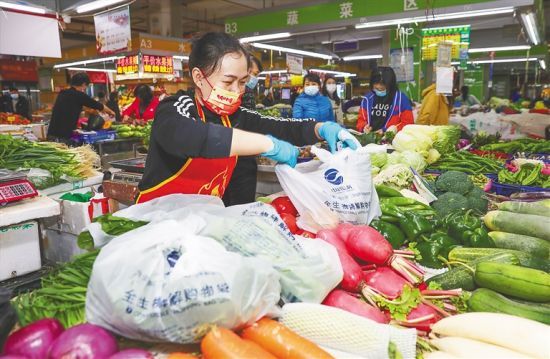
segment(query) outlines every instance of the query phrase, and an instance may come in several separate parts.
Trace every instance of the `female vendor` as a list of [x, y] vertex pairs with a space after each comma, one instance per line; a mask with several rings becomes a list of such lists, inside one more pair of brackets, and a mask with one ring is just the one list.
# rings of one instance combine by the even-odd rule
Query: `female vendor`
[[240, 106], [242, 95], [249, 77], [250, 56], [236, 38], [224, 33], [207, 33], [194, 43], [189, 61], [191, 76], [196, 88], [195, 96], [191, 97], [182, 91], [162, 101], [156, 111], [151, 134], [149, 151], [143, 177], [138, 187], [140, 192], [136, 202], [141, 203], [163, 196], [176, 193], [213, 195], [222, 197], [232, 174], [238, 155], [260, 155], [291, 166], [295, 166], [299, 152], [295, 145], [299, 146], [312, 144], [325, 139], [333, 152], [340, 141], [344, 147], [357, 148], [358, 142], [349, 132], [334, 122], [319, 123], [313, 120], [294, 120], [264, 116]]

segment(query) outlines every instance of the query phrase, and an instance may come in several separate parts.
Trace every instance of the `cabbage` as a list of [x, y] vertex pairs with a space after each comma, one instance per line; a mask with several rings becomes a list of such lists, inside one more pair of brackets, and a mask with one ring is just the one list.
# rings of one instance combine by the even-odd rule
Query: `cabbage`
[[440, 154], [446, 154], [454, 152], [458, 143], [460, 139], [461, 129], [457, 126], [433, 126], [437, 128], [437, 140], [434, 141], [433, 146]]
[[421, 125], [408, 125], [403, 128], [402, 132], [405, 132], [411, 134], [422, 134], [428, 137], [434, 142], [437, 138], [437, 133], [438, 129], [436, 128], [439, 126]]
[[433, 143], [432, 139], [425, 134], [419, 131], [415, 132], [411, 132], [401, 131], [396, 134], [392, 144], [395, 149], [401, 152], [408, 150], [418, 152], [427, 151], [431, 148]]
[[430, 149], [427, 154], [426, 159], [427, 163], [431, 165], [432, 164], [438, 161], [441, 156], [441, 154], [435, 149]]
[[402, 161], [401, 163], [405, 164], [413, 168], [418, 172], [423, 172], [426, 167], [427, 167], [427, 163], [422, 155], [416, 152], [412, 151], [405, 151], [401, 153]]
[[388, 156], [386, 152], [377, 152], [379, 153], [374, 153], [370, 154], [371, 164], [371, 166], [376, 167], [382, 168], [386, 164]]
[[375, 176], [373, 181], [375, 185], [381, 185], [381, 184], [400, 189], [409, 187], [412, 182], [413, 178], [413, 174], [409, 167], [405, 165], [401, 164], [396, 164], [388, 167], [381, 171], [379, 174]]
[[386, 168], [392, 165], [398, 164], [402, 164], [403, 162], [403, 160], [401, 152], [397, 151], [390, 153], [387, 157], [386, 165], [383, 167]]

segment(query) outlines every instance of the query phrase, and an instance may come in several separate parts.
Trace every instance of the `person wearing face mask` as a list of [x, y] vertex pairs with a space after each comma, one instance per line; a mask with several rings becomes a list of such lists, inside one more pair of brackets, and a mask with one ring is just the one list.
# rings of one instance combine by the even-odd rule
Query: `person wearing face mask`
[[320, 94], [321, 82], [319, 76], [314, 74], [309, 74], [304, 77], [304, 91], [296, 99], [293, 106], [293, 117], [298, 118], [313, 118], [324, 123], [325, 121], [334, 122], [335, 120], [331, 102], [327, 97]]
[[391, 67], [380, 67], [372, 72], [370, 84], [371, 90], [362, 100], [357, 123], [357, 131], [362, 132], [367, 132], [374, 131], [380, 133], [384, 132], [391, 127], [399, 131], [405, 126], [409, 124], [413, 124], [414, 120], [410, 101], [406, 95], [398, 90], [395, 72]]
[[155, 111], [159, 103], [159, 99], [154, 95], [150, 86], [145, 84], [139, 84], [134, 90], [135, 99], [131, 105], [123, 111], [122, 116], [123, 117], [122, 122], [127, 123], [132, 118], [141, 124], [153, 120]]
[[264, 97], [262, 101], [262, 104], [266, 107], [270, 107], [274, 105], [275, 103], [274, 97], [272, 89], [265, 89], [264, 92]]
[[248, 81], [246, 85], [245, 92], [242, 97], [242, 106], [249, 109], [254, 110], [256, 109], [256, 100], [255, 98], [256, 88], [259, 81], [258, 78], [259, 74], [263, 71], [263, 67], [259, 59], [254, 56], [250, 56], [250, 61], [251, 67]]
[[82, 72], [73, 75], [70, 81], [70, 87], [60, 92], [57, 97], [52, 110], [52, 114], [48, 130], [47, 137], [49, 141], [60, 142], [70, 144], [70, 139], [73, 132], [77, 127], [78, 120], [84, 106], [95, 110], [102, 111], [114, 116], [114, 112], [106, 106], [95, 100], [86, 94], [86, 90], [91, 81], [86, 73]]
[[291, 121], [284, 119], [265, 116], [241, 106], [241, 98], [249, 78], [250, 62], [249, 54], [237, 39], [226, 33], [212, 32], [204, 35], [193, 44], [189, 60], [189, 67], [192, 80], [196, 87], [194, 98], [182, 91], [162, 101], [157, 109], [152, 127], [149, 149], [143, 176], [138, 186], [140, 192], [135, 202], [142, 203], [163, 196], [176, 193], [212, 195], [222, 197], [232, 176], [238, 156], [260, 155], [281, 163], [295, 166], [299, 152], [295, 145], [313, 144], [321, 140], [326, 140], [332, 150], [336, 149], [338, 142], [355, 149], [358, 143], [350, 133], [335, 123], [319, 123], [312, 119]]
[[17, 114], [21, 116], [30, 120], [32, 119], [32, 116], [28, 99], [24, 96], [20, 95], [18, 89], [14, 87], [10, 87], [9, 92], [9, 96], [6, 97], [3, 108], [0, 112], [5, 112]]
[[325, 79], [322, 90], [322, 94], [328, 98], [331, 102], [334, 113], [335, 121], [340, 124], [343, 124], [343, 117], [344, 117], [342, 109], [342, 102], [337, 93], [337, 86], [335, 78], [328, 75]]

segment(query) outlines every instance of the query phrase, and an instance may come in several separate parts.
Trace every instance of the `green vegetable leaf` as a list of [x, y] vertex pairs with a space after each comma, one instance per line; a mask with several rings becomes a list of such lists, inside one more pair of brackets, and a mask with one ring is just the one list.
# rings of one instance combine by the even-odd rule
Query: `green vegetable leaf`
[[417, 307], [421, 300], [421, 295], [419, 289], [407, 285], [403, 287], [403, 290], [400, 296], [393, 300], [389, 300], [384, 298], [380, 296], [375, 298], [374, 299], [380, 309], [389, 311], [392, 318], [399, 321], [405, 321], [407, 317], [411, 310]]

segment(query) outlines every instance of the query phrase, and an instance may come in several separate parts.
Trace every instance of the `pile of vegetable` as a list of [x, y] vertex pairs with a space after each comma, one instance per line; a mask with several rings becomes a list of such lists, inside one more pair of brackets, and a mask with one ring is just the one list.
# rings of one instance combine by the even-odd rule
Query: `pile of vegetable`
[[539, 160], [521, 159], [514, 159], [511, 163], [507, 164], [506, 167], [498, 172], [498, 182], [502, 183], [533, 187], [550, 188], [550, 165]]
[[30, 175], [29, 179], [34, 183], [37, 188], [41, 189], [49, 187], [71, 179], [84, 179], [97, 174], [96, 169], [100, 165], [99, 156], [88, 146], [70, 148], [65, 145], [61, 144], [46, 142], [36, 143], [6, 135], [0, 135], [0, 168], [5, 168], [11, 170], [22, 170], [39, 169], [47, 171], [45, 176], [36, 176]]
[[27, 293], [21, 294], [13, 300], [13, 304], [18, 314], [20, 324], [26, 325], [43, 318], [56, 318], [64, 327], [68, 327], [85, 322], [85, 305], [87, 288], [94, 262], [99, 252], [95, 251], [78, 256], [72, 261], [63, 265], [52, 273], [41, 279], [41, 288]]
[[147, 125], [112, 125], [111, 128], [116, 131], [117, 138], [128, 138], [132, 137], [143, 138], [149, 138], [152, 126], [149, 122]]
[[459, 126], [437, 126], [415, 125], [406, 125], [401, 131], [397, 133], [392, 143], [393, 147], [400, 152], [411, 150], [419, 153], [428, 159], [430, 149], [435, 149], [438, 153], [442, 155], [454, 152], [459, 141], [461, 131]]
[[540, 140], [528, 138], [524, 138], [505, 142], [501, 142], [492, 144], [488, 144], [480, 147], [481, 150], [492, 151], [498, 151], [508, 153], [524, 152], [535, 153], [550, 153], [550, 141], [542, 139]]
[[499, 142], [500, 138], [501, 138], [501, 134], [497, 132], [495, 135], [486, 133], [488, 132], [482, 131], [478, 131], [474, 136], [471, 142], [473, 147], [478, 148], [482, 146], [490, 144]]
[[452, 170], [444, 173], [438, 176], [434, 184], [435, 193], [438, 199], [431, 204], [438, 216], [442, 218], [457, 211], [468, 210], [474, 210], [482, 214], [487, 212], [488, 202], [484, 191], [478, 187], [474, 186], [473, 182], [466, 173]]
[[447, 171], [451, 170], [463, 172], [470, 174], [489, 173], [496, 173], [503, 168], [503, 161], [476, 155], [467, 151], [458, 151], [444, 155], [436, 162], [430, 165], [428, 169], [440, 171]]
[[0, 124], [13, 125], [27, 125], [31, 123], [31, 121], [24, 117], [18, 114], [15, 114], [0, 112]]
[[[114, 216], [111, 213], [93, 218], [92, 222], [100, 223], [102, 231], [109, 235], [118, 236], [147, 224], [149, 222], [141, 221], [134, 221], [126, 218]], [[77, 238], [77, 244], [81, 249], [88, 250], [94, 250], [94, 243], [93, 238], [89, 231], [85, 230], [80, 233]]]

